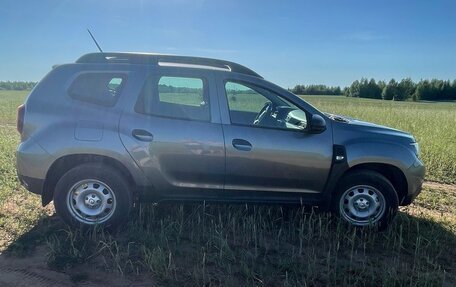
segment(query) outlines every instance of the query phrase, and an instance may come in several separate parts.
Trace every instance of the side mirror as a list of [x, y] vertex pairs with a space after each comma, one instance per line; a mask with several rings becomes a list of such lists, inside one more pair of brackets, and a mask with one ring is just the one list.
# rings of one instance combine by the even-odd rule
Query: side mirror
[[326, 123], [325, 119], [321, 116], [317, 114], [313, 114], [311, 118], [310, 127], [310, 132], [313, 133], [320, 133], [326, 130]]

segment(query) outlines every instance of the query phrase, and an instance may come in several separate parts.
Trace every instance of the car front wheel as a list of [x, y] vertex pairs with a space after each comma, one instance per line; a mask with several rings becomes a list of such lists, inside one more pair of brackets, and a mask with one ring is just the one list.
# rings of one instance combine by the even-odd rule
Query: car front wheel
[[385, 229], [395, 216], [398, 209], [398, 196], [392, 184], [382, 175], [374, 171], [365, 170], [352, 172], [347, 175], [343, 178], [332, 203], [332, 210], [345, 221], [355, 226], [364, 227], [371, 226], [376, 227], [381, 230]]

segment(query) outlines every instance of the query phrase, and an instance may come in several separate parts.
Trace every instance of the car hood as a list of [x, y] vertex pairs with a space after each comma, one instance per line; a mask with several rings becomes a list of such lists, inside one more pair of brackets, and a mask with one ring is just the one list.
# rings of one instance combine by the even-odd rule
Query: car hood
[[349, 129], [354, 130], [361, 132], [373, 133], [379, 135], [398, 137], [408, 142], [415, 142], [415, 138], [410, 134], [406, 132], [396, 129], [390, 127], [384, 126], [369, 122], [360, 120], [346, 116], [330, 114], [325, 114], [332, 120], [338, 123], [338, 125], [342, 125]]

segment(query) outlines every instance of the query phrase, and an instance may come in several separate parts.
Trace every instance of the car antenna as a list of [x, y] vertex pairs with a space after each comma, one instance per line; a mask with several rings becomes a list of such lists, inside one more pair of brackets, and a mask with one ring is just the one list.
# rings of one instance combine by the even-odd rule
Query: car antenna
[[103, 53], [103, 51], [99, 45], [95, 38], [89, 29], [87, 29], [88, 32], [96, 45], [101, 53]]

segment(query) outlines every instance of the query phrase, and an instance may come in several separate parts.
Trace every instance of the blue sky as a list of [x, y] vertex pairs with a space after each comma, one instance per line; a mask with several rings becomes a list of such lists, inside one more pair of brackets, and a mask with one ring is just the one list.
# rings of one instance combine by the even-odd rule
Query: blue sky
[[95, 47], [85, 28], [90, 28], [105, 51], [135, 51], [193, 55], [225, 59], [238, 62], [252, 68], [267, 79], [287, 88], [299, 83], [309, 84], [348, 85], [354, 80], [363, 77], [383, 79], [410, 77], [415, 80], [426, 78], [456, 79], [456, 1], [250, 1], [246, 0], [214, 1], [186, 1], [182, 0], [138, 1], [65, 1], [36, 1], [2, 0], [0, 6], [0, 80], [40, 80], [51, 68], [53, 64], [73, 62], [82, 54], [95, 51]]

